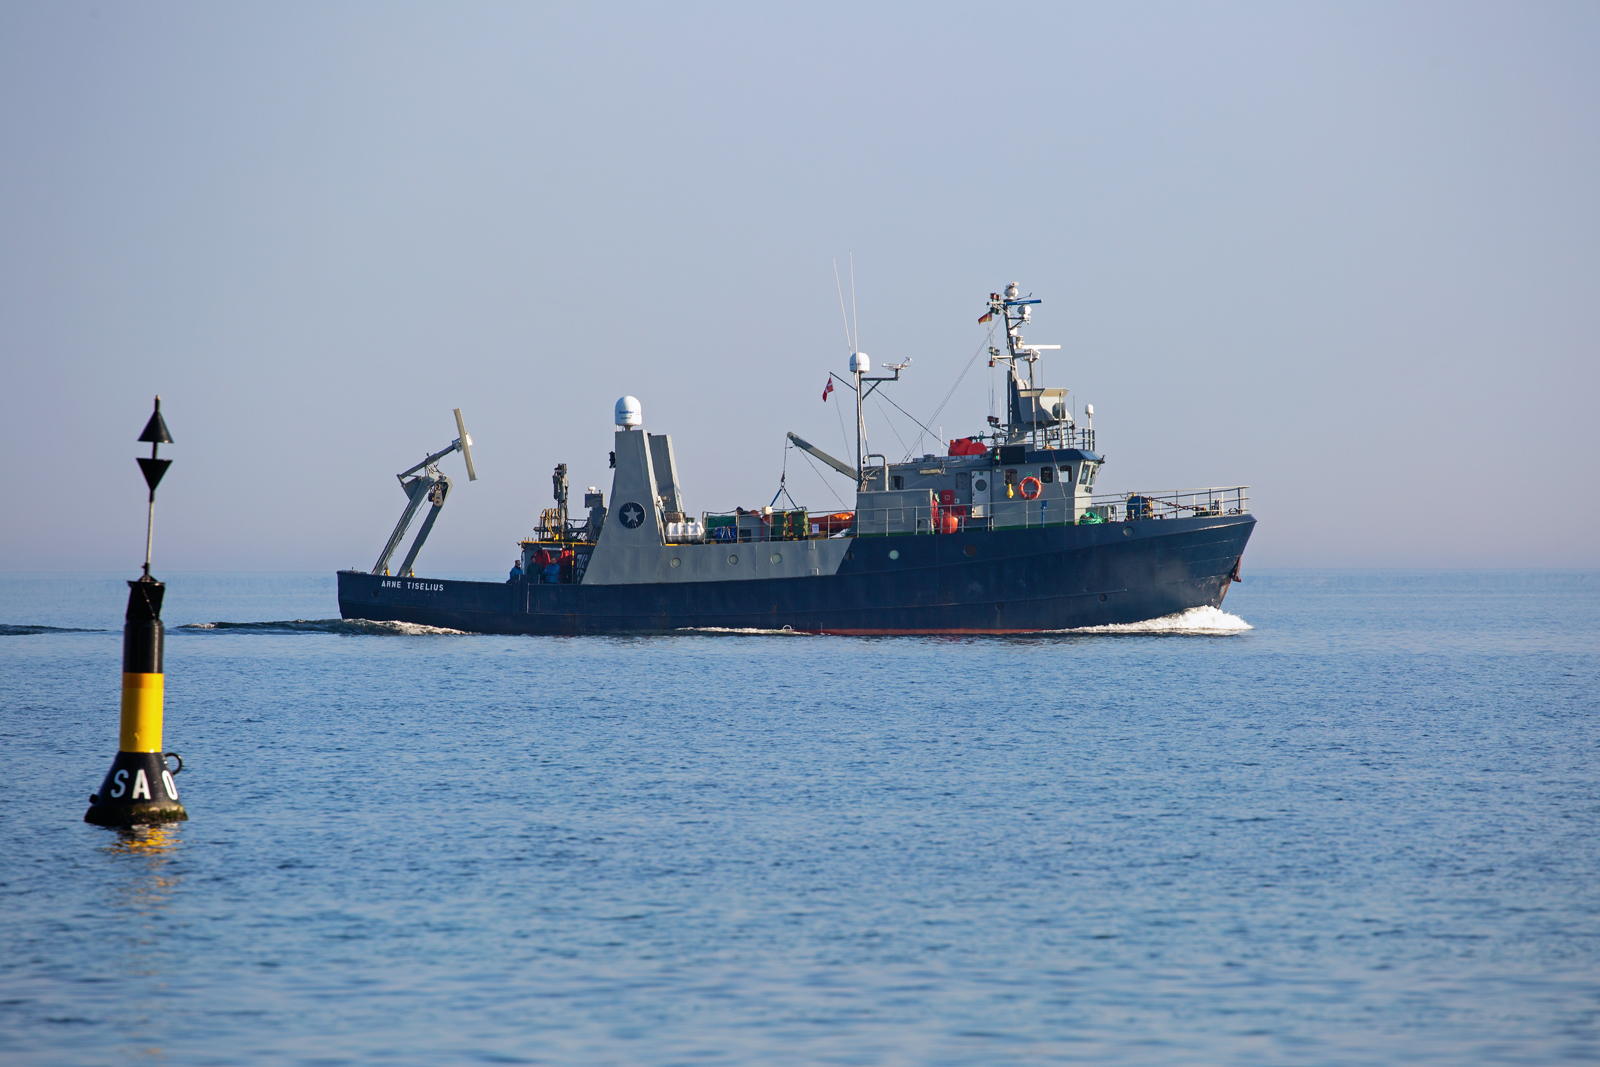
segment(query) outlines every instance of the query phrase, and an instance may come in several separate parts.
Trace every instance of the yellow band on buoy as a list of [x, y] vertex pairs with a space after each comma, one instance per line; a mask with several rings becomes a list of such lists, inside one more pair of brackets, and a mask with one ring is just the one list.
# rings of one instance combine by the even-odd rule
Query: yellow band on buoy
[[121, 718], [119, 749], [124, 752], [160, 752], [162, 747], [164, 692], [164, 675], [157, 673], [124, 673], [122, 677]]

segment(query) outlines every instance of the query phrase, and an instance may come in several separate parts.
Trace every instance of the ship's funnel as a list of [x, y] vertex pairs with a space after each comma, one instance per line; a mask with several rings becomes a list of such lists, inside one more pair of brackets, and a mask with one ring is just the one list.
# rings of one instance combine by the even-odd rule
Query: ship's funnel
[[630, 396], [624, 396], [617, 401], [615, 407], [615, 424], [619, 427], [628, 429], [637, 428], [642, 425], [642, 406], [637, 398]]

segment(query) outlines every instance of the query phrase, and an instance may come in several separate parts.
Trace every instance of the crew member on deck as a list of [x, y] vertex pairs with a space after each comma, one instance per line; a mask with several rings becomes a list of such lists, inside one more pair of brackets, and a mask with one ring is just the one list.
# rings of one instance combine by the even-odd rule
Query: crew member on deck
[[520, 559], [513, 562], [507, 582], [513, 582], [523, 578], [523, 572]]

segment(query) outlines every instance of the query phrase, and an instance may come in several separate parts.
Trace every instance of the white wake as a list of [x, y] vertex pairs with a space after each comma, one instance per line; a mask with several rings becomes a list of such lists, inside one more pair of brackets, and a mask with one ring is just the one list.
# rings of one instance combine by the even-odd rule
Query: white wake
[[400, 621], [386, 621], [373, 624], [385, 628], [393, 628], [395, 632], [404, 635], [470, 635], [468, 631], [442, 627], [436, 627]]
[[1211, 606], [1201, 606], [1176, 614], [1134, 623], [1084, 627], [1054, 632], [1069, 633], [1190, 634], [1223, 635], [1240, 633], [1254, 628], [1242, 618]]

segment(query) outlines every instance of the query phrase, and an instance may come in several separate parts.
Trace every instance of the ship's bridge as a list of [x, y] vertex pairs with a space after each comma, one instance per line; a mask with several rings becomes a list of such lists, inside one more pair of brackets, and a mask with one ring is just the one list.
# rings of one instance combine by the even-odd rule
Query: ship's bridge
[[1042, 448], [1020, 443], [1001, 445], [970, 454], [926, 455], [910, 463], [884, 463], [867, 469], [857, 496], [856, 535], [928, 532], [948, 532], [971, 527], [995, 528], [1077, 524], [1093, 507], [1092, 488], [1102, 460], [1096, 452], [1078, 447]]

